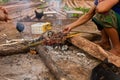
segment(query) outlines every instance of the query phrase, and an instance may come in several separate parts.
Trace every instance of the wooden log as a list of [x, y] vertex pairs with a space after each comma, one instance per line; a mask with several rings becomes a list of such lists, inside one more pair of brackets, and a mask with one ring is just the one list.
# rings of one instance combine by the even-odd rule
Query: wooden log
[[[42, 44], [42, 41], [38, 41], [30, 44], [28, 44], [29, 40], [15, 39], [13, 39], [7, 42], [9, 43], [6, 44], [0, 44], [0, 56], [12, 55], [13, 54], [24, 53], [28, 52], [30, 47], [34, 47], [38, 45]], [[96, 34], [89, 34], [85, 33], [87, 34], [83, 33], [80, 33], [80, 35], [90, 40], [92, 40], [95, 36], [99, 36]]]
[[24, 45], [20, 43], [11, 43], [13, 44], [0, 45], [0, 56], [4, 56], [16, 54], [20, 53], [24, 53], [29, 51], [29, 47]]
[[106, 51], [98, 45], [84, 38], [79, 35], [80, 36], [75, 36], [71, 38], [70, 39], [71, 43], [81, 49], [85, 51], [92, 56], [100, 60], [105, 60], [103, 59], [108, 58], [109, 62], [113, 63], [114, 64], [118, 67], [120, 67], [120, 57], [117, 56], [111, 53]]
[[29, 49], [32, 47], [34, 47], [38, 45], [42, 44], [42, 41], [38, 41], [33, 43], [28, 44], [28, 41], [20, 40], [17, 41], [19, 42], [14, 42], [5, 44], [1, 44], [0, 47], [0, 56], [4, 56], [16, 54], [23, 53], [25, 53], [31, 50]]
[[85, 38], [86, 39], [90, 40], [91, 41], [97, 40], [101, 38], [101, 33], [97, 31], [82, 31], [78, 30], [80, 31], [74, 30], [70, 32], [73, 33], [80, 33], [76, 35], [80, 35], [80, 36]]
[[67, 75], [62, 69], [61, 71], [61, 67], [60, 69], [57, 65], [52, 59], [45, 48], [44, 47], [39, 45], [36, 49], [39, 55], [45, 64], [46, 66], [54, 76], [56, 79], [57, 80], [73, 80], [68, 76]]

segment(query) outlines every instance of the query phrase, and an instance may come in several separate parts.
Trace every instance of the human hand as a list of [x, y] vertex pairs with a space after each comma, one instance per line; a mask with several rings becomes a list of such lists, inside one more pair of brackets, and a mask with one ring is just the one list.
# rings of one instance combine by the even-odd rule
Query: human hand
[[63, 29], [63, 33], [66, 34], [70, 32], [72, 28], [68, 26], [67, 26]]

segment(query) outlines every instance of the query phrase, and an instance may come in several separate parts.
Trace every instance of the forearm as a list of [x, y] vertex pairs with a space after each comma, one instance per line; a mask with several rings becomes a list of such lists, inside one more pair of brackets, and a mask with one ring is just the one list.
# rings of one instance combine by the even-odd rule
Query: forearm
[[95, 6], [91, 8], [89, 12], [79, 18], [79, 19], [72, 23], [66, 26], [72, 27], [70, 28], [72, 29], [87, 22], [88, 21], [94, 16], [95, 12]]
[[74, 22], [67, 26], [70, 26], [72, 28], [70, 29], [76, 28], [76, 27], [85, 23], [91, 19], [91, 16], [84, 14], [86, 15], [81, 16], [78, 20]]

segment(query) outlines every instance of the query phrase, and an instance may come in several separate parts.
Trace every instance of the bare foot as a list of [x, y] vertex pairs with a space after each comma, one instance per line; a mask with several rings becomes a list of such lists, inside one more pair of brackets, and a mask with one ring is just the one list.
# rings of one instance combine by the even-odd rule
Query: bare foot
[[110, 43], [108, 42], [96, 41], [95, 44], [97, 44], [102, 47], [102, 48], [106, 50], [110, 50], [111, 48]]
[[116, 54], [115, 55], [120, 57], [120, 46], [119, 48], [115, 48], [110, 50], [109, 52], [114, 53], [112, 54]]

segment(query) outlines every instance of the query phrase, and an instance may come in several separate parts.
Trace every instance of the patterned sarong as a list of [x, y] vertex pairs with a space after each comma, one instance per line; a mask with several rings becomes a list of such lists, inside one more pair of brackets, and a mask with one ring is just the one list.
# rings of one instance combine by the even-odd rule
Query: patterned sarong
[[109, 12], [102, 14], [100, 14], [96, 13], [96, 14], [93, 18], [92, 20], [97, 26], [99, 30], [102, 30], [105, 26], [106, 28], [113, 27], [116, 29], [117, 29], [117, 30], [120, 36], [120, 15], [116, 13], [112, 10], [109, 11]]

